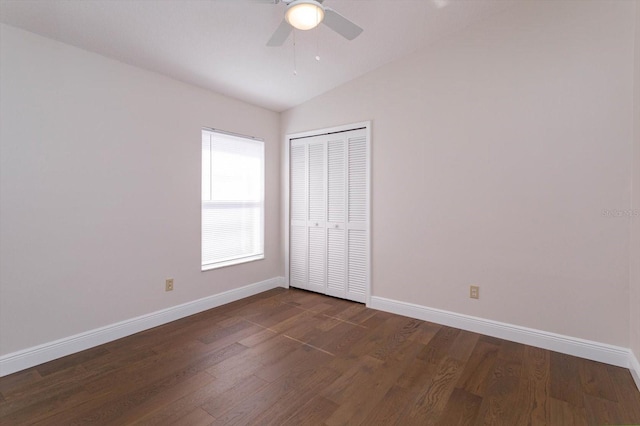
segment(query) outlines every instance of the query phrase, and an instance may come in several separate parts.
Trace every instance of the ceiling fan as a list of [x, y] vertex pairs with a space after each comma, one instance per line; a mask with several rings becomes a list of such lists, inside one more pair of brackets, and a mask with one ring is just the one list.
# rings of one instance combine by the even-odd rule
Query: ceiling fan
[[322, 23], [330, 28], [348, 40], [353, 40], [364, 30], [351, 21], [332, 9], [322, 5], [323, 0], [270, 0], [274, 3], [283, 3], [287, 5], [285, 16], [281, 23], [276, 30], [267, 43], [267, 46], [282, 46], [293, 29], [308, 30], [314, 28]]

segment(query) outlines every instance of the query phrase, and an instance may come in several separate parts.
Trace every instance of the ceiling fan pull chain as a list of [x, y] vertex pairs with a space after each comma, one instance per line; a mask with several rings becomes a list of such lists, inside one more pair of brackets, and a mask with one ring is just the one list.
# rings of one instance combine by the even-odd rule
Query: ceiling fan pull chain
[[293, 34], [293, 69], [294, 67], [293, 74], [295, 76], [297, 76], [297, 70], [296, 51], [296, 32], [294, 29]]
[[319, 31], [320, 33], [320, 27], [316, 27], [315, 32], [316, 30], [316, 55], [315, 57], [316, 61], [320, 61], [319, 48], [319, 44], [320, 36]]

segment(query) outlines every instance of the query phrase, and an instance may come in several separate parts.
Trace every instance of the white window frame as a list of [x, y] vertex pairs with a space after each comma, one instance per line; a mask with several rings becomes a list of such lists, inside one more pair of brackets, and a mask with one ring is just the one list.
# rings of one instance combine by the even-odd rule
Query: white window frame
[[[202, 128], [202, 138], [204, 143], [205, 134], [215, 137], [217, 135], [221, 137], [228, 138], [237, 139], [239, 143], [245, 142], [258, 143], [262, 145], [261, 170], [261, 196], [259, 200], [204, 200], [201, 195], [201, 271], [205, 271], [249, 262], [264, 259], [264, 249], [265, 223], [264, 219], [265, 205], [265, 144], [263, 139], [233, 133], [211, 128]], [[213, 208], [224, 209], [240, 209], [244, 208], [255, 209], [256, 207], [260, 208], [259, 221], [259, 249], [257, 253], [255, 251], [250, 254], [245, 256], [231, 255], [226, 258], [222, 257], [213, 262], [209, 262], [205, 263], [204, 258], [205, 235], [204, 216], [205, 209]], [[201, 172], [201, 185], [204, 180], [204, 160]], [[214, 175], [210, 170], [209, 175], [212, 180]], [[204, 156], [204, 147], [201, 151], [201, 156]], [[201, 194], [205, 191], [201, 188]], [[211, 150], [211, 155], [213, 155], [213, 150]]]

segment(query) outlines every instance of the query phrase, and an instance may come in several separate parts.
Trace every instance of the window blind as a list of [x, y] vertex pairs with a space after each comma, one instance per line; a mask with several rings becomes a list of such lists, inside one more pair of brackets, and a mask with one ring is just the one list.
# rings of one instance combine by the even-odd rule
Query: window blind
[[203, 129], [202, 139], [202, 270], [211, 269], [264, 258], [264, 142], [257, 140]]

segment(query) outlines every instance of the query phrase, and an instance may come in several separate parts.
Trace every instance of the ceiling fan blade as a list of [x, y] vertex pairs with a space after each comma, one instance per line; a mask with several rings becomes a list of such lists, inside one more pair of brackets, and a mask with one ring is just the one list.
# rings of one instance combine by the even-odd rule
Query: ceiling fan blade
[[325, 7], [325, 14], [323, 23], [336, 32], [349, 40], [355, 39], [359, 34], [363, 32], [363, 29], [351, 21], [341, 15], [332, 9]]
[[272, 47], [282, 46], [288, 37], [292, 30], [291, 25], [283, 19], [281, 23], [267, 43], [267, 46]]

